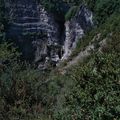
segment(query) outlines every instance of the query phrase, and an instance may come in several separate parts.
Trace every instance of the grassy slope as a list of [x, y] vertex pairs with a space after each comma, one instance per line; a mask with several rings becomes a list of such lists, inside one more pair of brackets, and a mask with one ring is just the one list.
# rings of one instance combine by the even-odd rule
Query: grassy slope
[[[68, 69], [66, 73], [57, 69], [51, 72], [50, 75], [44, 73], [42, 74], [35, 70], [28, 67], [21, 68], [21, 65], [16, 66], [17, 64], [12, 58], [12, 68], [8, 64], [8, 68], [0, 69], [2, 82], [3, 86], [0, 103], [0, 116], [7, 120], [8, 119], [14, 119], [14, 118], [34, 120], [47, 120], [48, 118], [54, 120], [114, 120], [119, 120], [120, 116], [120, 72], [120, 22], [119, 24], [120, 19], [119, 15], [114, 14], [105, 23], [95, 30], [87, 35], [80, 43], [76, 49], [76, 56], [78, 52], [84, 49], [84, 47], [88, 45], [98, 33], [101, 33], [99, 40], [100, 41], [107, 37], [107, 45], [102, 49], [103, 53], [99, 53], [97, 50], [98, 44], [97, 46], [98, 40], [93, 42], [96, 44], [96, 51], [82, 63], [78, 61], [77, 65], [72, 66]], [[11, 83], [7, 82], [8, 77]], [[0, 52], [0, 55], [3, 55], [3, 52]], [[5, 56], [11, 57], [5, 53]], [[12, 56], [14, 57], [14, 53]], [[9, 101], [12, 100], [12, 102]]]
[[[108, 18], [104, 24], [95, 29], [89, 33], [81, 41], [80, 40], [76, 49], [71, 57], [71, 59], [84, 49], [88, 44], [93, 43], [96, 45], [96, 51], [82, 63], [78, 61], [77, 65], [72, 66], [68, 69], [66, 73], [57, 69], [51, 72], [50, 75], [43, 73], [41, 73], [36, 70], [32, 69], [27, 66], [23, 67], [14, 59], [16, 55], [12, 54], [12, 55], [6, 50], [4, 46], [0, 48], [2, 48], [0, 52], [1, 58], [6, 61], [6, 60], [10, 59], [10, 62], [13, 62], [5, 66], [0, 66], [0, 118], [5, 119], [5, 120], [9, 119], [13, 120], [14, 118], [30, 120], [48, 120], [49, 117], [53, 120], [119, 120], [120, 118], [120, 57], [120, 14], [114, 14]], [[97, 42], [107, 38], [107, 45], [102, 49], [103, 53], [99, 53], [97, 50], [99, 46]], [[93, 38], [98, 34], [101, 34], [99, 40], [95, 39], [93, 42]]]
[[94, 45], [97, 49], [101, 46], [99, 46], [99, 42], [105, 39], [105, 38], [109, 38], [110, 34], [114, 31], [119, 32], [120, 30], [120, 25], [119, 20], [120, 22], [120, 18], [119, 14], [115, 13], [116, 14], [110, 15], [112, 16], [108, 18], [105, 23], [101, 24], [100, 26], [95, 28], [86, 34], [83, 38], [78, 41], [77, 46], [75, 49], [66, 61], [63, 61], [60, 66], [63, 67], [65, 66], [77, 56], [80, 52], [85, 50], [85, 48], [89, 45]]
[[[75, 51], [75, 55], [90, 43], [97, 34], [101, 34], [99, 40], [95, 40], [94, 42], [96, 45], [96, 52], [95, 52], [82, 63], [79, 63], [79, 60], [77, 65], [73, 66], [70, 67], [64, 75], [60, 74], [65, 72], [63, 71], [57, 71], [56, 69], [55, 73], [52, 73], [51, 78], [50, 76], [51, 81], [48, 85], [48, 91], [47, 96], [45, 95], [46, 99], [51, 100], [50, 103], [48, 101], [47, 104], [53, 104], [51, 105], [50, 105], [50, 109], [46, 109], [51, 111], [54, 119], [61, 120], [73, 120], [73, 119], [77, 120], [79, 119], [86, 120], [90, 119], [91, 120], [108, 120], [106, 119], [113, 120], [111, 119], [119, 120], [120, 116], [119, 114], [120, 110], [120, 105], [119, 107], [120, 99], [120, 45], [120, 16], [115, 14], [116, 15], [113, 15], [107, 20], [105, 24], [94, 30], [85, 37], [78, 45]], [[103, 53], [99, 53], [97, 50], [97, 42], [107, 38], [107, 45], [102, 48]]]

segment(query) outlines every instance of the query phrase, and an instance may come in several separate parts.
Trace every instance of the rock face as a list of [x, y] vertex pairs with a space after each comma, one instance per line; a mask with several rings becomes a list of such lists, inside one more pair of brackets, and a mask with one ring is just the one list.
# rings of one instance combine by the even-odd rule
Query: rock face
[[[7, 28], [6, 34], [8, 39], [12, 39], [19, 47], [24, 59], [31, 61], [35, 63], [36, 63], [39, 68], [44, 68], [47, 63], [51, 62], [55, 64], [62, 58], [62, 59], [66, 59], [71, 53], [72, 49], [74, 49], [76, 45], [78, 38], [82, 38], [86, 31], [93, 25], [92, 18], [92, 13], [85, 6], [81, 6], [75, 17], [71, 20], [66, 22], [65, 25], [62, 22], [63, 25], [57, 23], [53, 15], [45, 10], [43, 6], [42, 6], [34, 0], [5, 0], [6, 6], [6, 13], [9, 19], [8, 30]], [[61, 29], [59, 28], [64, 28], [65, 30]], [[64, 46], [64, 49], [60, 49], [63, 47]], [[66, 36], [64, 38], [63, 34], [64, 35]], [[61, 36], [61, 32], [63, 32], [62, 34]], [[64, 45], [63, 44], [62, 42], [64, 42]], [[65, 26], [63, 27], [60, 26]]]
[[79, 9], [74, 18], [72, 18], [69, 22], [68, 20], [65, 24], [66, 31], [65, 33], [66, 35], [64, 45], [64, 54], [62, 58], [63, 59], [67, 59], [70, 55], [72, 51], [76, 46], [77, 43], [79, 39], [83, 37], [86, 32], [93, 26], [93, 15], [91, 11], [87, 9], [87, 7], [82, 5]]
[[37, 64], [37, 62], [46, 61], [46, 59], [47, 57], [47, 60], [50, 59], [53, 61], [57, 61], [60, 59], [58, 54], [58, 50], [54, 49], [59, 45], [59, 29], [58, 25], [55, 21], [53, 15], [49, 13], [39, 4], [33, 0], [6, 0], [6, 14], [8, 15], [10, 22], [8, 27], [7, 36], [8, 38], [13, 40], [16, 41], [17, 44], [21, 50], [24, 58], [28, 60], [34, 60]]

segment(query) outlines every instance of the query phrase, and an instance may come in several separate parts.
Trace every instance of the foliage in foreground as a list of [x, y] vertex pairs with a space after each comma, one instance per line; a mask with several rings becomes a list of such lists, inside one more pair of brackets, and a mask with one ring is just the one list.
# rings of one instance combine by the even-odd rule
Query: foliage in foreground
[[[102, 22], [107, 21], [94, 32], [94, 34], [88, 34], [85, 40], [78, 45], [77, 52], [81, 50], [93, 39], [96, 34], [101, 33], [100, 41], [106, 38], [108, 39], [107, 44], [103, 49], [103, 53], [97, 52], [95, 53], [87, 59], [86, 59], [84, 63], [79, 63], [75, 66], [73, 66], [63, 75], [60, 73], [65, 71], [55, 70], [49, 74], [45, 72], [41, 72], [37, 70], [32, 66], [24, 62], [21, 62], [19, 58], [19, 54], [15, 48], [8, 44], [0, 44], [0, 120], [36, 120], [46, 120], [50, 119], [55, 120], [113, 120], [120, 120], [120, 32], [119, 34], [120, 26], [120, 19], [119, 14], [115, 14], [109, 18], [108, 16], [113, 13], [110, 11], [114, 9], [117, 12], [119, 4], [114, 5], [114, 0], [91, 0], [96, 1], [98, 5], [96, 7], [98, 12], [94, 12], [99, 15], [98, 21], [100, 20]], [[94, 11], [95, 9], [93, 4], [90, 4], [92, 9], [92, 6]], [[107, 17], [108, 21], [106, 19], [106, 13], [110, 13]], [[107, 7], [104, 5], [109, 2]], [[112, 9], [109, 11], [110, 8], [114, 8]]]
[[[120, 50], [119, 52], [120, 44], [120, 38], [119, 34], [115, 34], [113, 38], [103, 50], [105, 54], [97, 52], [98, 53], [96, 53], [86, 60], [86, 62], [81, 64], [81, 63], [76, 65], [76, 66], [71, 67], [69, 71], [64, 75], [63, 76], [59, 75], [54, 76], [55, 74], [53, 75], [53, 79], [51, 79], [51, 81], [48, 85], [48, 91], [46, 95], [44, 91], [44, 93], [47, 100], [52, 100], [45, 103], [51, 105], [48, 113], [52, 112], [51, 116], [52, 114], [53, 119], [58, 120], [80, 120], [78, 119], [85, 120], [114, 120], [112, 119], [119, 120], [120, 118], [120, 87]], [[48, 96], [49, 93], [49, 98]]]
[[73, 8], [72, 6], [66, 14], [65, 17], [65, 21], [71, 20], [75, 15], [77, 10], [78, 10], [78, 6], [73, 6]]
[[104, 54], [98, 52], [94, 54], [83, 63], [79, 63], [75, 66], [72, 67], [62, 76], [58, 70], [56, 70], [49, 74], [48, 77], [46, 73], [42, 73], [32, 68], [28, 65], [18, 62], [19, 58], [14, 57], [19, 55], [14, 48], [13, 50], [10, 45], [5, 44], [0, 46], [0, 56], [1, 60], [0, 69], [0, 119], [9, 120], [18, 119], [20, 120], [25, 119], [33, 120], [36, 118], [37, 120], [41, 120], [47, 119], [43, 116], [45, 116], [49, 119], [56, 120], [105, 120], [109, 119], [110, 120], [116, 119], [114, 120], [119, 120], [120, 116], [120, 73], [120, 50], [119, 52], [120, 44], [120, 35], [117, 33], [113, 33], [112, 37], [109, 39], [108, 44], [103, 50]]
[[[41, 73], [32, 66], [28, 64], [25, 62], [21, 62], [19, 59], [20, 54], [17, 51], [11, 44], [3, 43], [5, 44], [0, 44], [0, 120], [19, 119], [26, 118], [24, 117], [28, 116], [30, 120], [31, 116], [32, 113], [32, 117], [34, 117], [33, 114], [35, 114], [35, 111], [40, 111], [37, 106], [38, 105], [41, 98], [41, 94], [39, 93], [41, 84], [44, 83], [45, 78], [47, 74]], [[34, 107], [34, 112], [33, 110]]]

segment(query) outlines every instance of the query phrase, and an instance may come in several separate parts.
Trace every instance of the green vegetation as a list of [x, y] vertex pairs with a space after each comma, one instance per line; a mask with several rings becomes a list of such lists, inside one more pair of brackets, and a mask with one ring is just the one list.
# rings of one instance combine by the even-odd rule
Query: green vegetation
[[[117, 13], [120, 12], [120, 0], [58, 0], [60, 1], [56, 0], [39, 0], [40, 3], [43, 4], [48, 11], [54, 12], [58, 14], [58, 13], [63, 15], [63, 17], [64, 15], [66, 20], [67, 18], [67, 20], [71, 18], [75, 15], [76, 7], [73, 6], [78, 6], [82, 4], [84, 4], [88, 6], [93, 12], [95, 15], [95, 19], [96, 23], [100, 24], [101, 22], [101, 24], [105, 22], [105, 20], [109, 17], [115, 12]], [[68, 7], [66, 10], [67, 5]], [[69, 8], [71, 9], [68, 9]]]
[[0, 118], [1, 120], [5, 120], [10, 119], [10, 120], [17, 119], [22, 119], [26, 117], [30, 118], [30, 119], [34, 118], [33, 113], [34, 115], [37, 110], [37, 105], [39, 104], [38, 101], [40, 101], [41, 98], [40, 87], [44, 82], [47, 75], [47, 73], [41, 73], [32, 66], [24, 62], [20, 62], [19, 55], [20, 57], [20, 55], [14, 47], [12, 47], [13, 45], [5, 43], [4, 44], [0, 44]]
[[[55, 70], [48, 75], [45, 73], [41, 73], [38, 71], [25, 64], [18, 63], [19, 55], [16, 51], [16, 49], [12, 49], [10, 45], [5, 44], [0, 46], [0, 57], [2, 62], [0, 66], [0, 101], [0, 118], [5, 120], [10, 119], [29, 119], [33, 120], [34, 117], [39, 120], [44, 120], [44, 116], [53, 120], [64, 120], [68, 119], [71, 120], [76, 119], [76, 120], [80, 119], [101, 120], [107, 119], [111, 120], [114, 119], [119, 120], [120, 116], [119, 117], [120, 107], [119, 105], [120, 101], [119, 95], [120, 97], [120, 61], [120, 33], [113, 33], [112, 37], [109, 39], [108, 44], [104, 50], [104, 54], [98, 52], [89, 57], [83, 64], [79, 63], [75, 66], [71, 67], [63, 76], [59, 70]], [[7, 63], [5, 62], [7, 59]]]
[[58, 0], [60, 1], [56, 0], [37, 0], [50, 12], [52, 12], [56, 14], [56, 13], [59, 14], [64, 15], [66, 12], [68, 8], [67, 7], [64, 0]]
[[[88, 33], [83, 38], [78, 41], [76, 49], [75, 49], [69, 59], [72, 59], [70, 58], [76, 56], [79, 52], [80, 51], [84, 50], [87, 46], [89, 44], [96, 44], [105, 38], [108, 38], [113, 31], [115, 32], [119, 32], [120, 28], [120, 18], [119, 14], [118, 14], [114, 13], [116, 14], [110, 15], [112, 16], [108, 18], [105, 22], [106, 23], [104, 23], [100, 26], [94, 29]], [[97, 35], [100, 35], [99, 39], [97, 39]]]
[[110, 17], [115, 11], [117, 13], [118, 12], [119, 14], [120, 10], [120, 6], [119, 8], [120, 4], [120, 0], [101, 0], [103, 1], [99, 0], [96, 0], [93, 10], [93, 11], [96, 15], [96, 19], [98, 23], [104, 23], [107, 18]]
[[[96, 16], [95, 17], [99, 24], [98, 27], [94, 29], [86, 35], [83, 39], [79, 41], [76, 49], [74, 52], [72, 57], [75, 56], [89, 44], [96, 44], [96, 51], [90, 56], [82, 63], [78, 61], [77, 65], [71, 66], [67, 71], [67, 72], [63, 69], [56, 68], [50, 72], [40, 71], [33, 66], [24, 61], [20, 61], [20, 55], [17, 51], [17, 48], [14, 48], [14, 45], [4, 42], [0, 43], [0, 120], [119, 120], [120, 118], [120, 19], [119, 10], [120, 0], [83, 0], [94, 12]], [[4, 16], [2, 2], [0, 1], [0, 32], [3, 36], [4, 30], [4, 26], [6, 23], [3, 16]], [[75, 15], [76, 7], [72, 7], [66, 15], [66, 19], [71, 19]], [[97, 43], [105, 39], [106, 39], [107, 44], [102, 48], [102, 52], [98, 52]], [[72, 6], [78, 5], [77, 1], [67, 0], [63, 2], [67, 2]], [[50, 8], [55, 9], [55, 8], [49, 6], [48, 2], [53, 2], [47, 0], [43, 0], [44, 4], [47, 4]], [[59, 4], [58, 0], [52, 3], [56, 6], [54, 3]], [[96, 36], [99, 34], [99, 40]]]
[[65, 21], [71, 20], [75, 15], [78, 9], [78, 6], [73, 6], [73, 8], [72, 6], [66, 14], [65, 17]]
[[[115, 50], [112, 44], [113, 42], [111, 44], [113, 48], [109, 49], [110, 51], [103, 54], [97, 53], [91, 56], [85, 63], [81, 64], [77, 64], [77, 65], [72, 67], [66, 74], [61, 77], [56, 76], [53, 83], [51, 84], [57, 86], [57, 88], [54, 88], [54, 92], [51, 93], [58, 98], [56, 103], [54, 103], [52, 113], [53, 111], [53, 118], [56, 120], [67, 120], [67, 119], [71, 120], [75, 119], [76, 120], [82, 119], [83, 120], [87, 119], [94, 120], [110, 120], [114, 119], [119, 120], [120, 116], [119, 117], [120, 108], [119, 104], [120, 100], [120, 83], [119, 85], [120, 78], [119, 80], [120, 74], [120, 53]], [[55, 91], [59, 91], [60, 92], [54, 95]], [[117, 43], [120, 37], [116, 39]], [[53, 99], [57, 99], [54, 96]]]

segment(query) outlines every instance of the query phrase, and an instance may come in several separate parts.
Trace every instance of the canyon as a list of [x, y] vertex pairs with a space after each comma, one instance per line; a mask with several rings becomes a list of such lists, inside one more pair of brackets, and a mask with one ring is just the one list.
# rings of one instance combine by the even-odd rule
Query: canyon
[[76, 13], [74, 17], [69, 20], [65, 21], [63, 17], [62, 19], [59, 15], [56, 20], [56, 16], [52, 13], [48, 12], [41, 4], [33, 0], [19, 0], [15, 1], [11, 0], [6, 0], [5, 4], [6, 8], [6, 13], [9, 19], [8, 28], [6, 32], [7, 38], [8, 40], [13, 41], [16, 43], [20, 50], [24, 59], [33, 62], [41, 69], [46, 68], [49, 63], [53, 64], [54, 66], [61, 61], [67, 59], [75, 48], [77, 43], [86, 33], [88, 31], [94, 26], [93, 21], [93, 15], [91, 11], [84, 5], [79, 6], [79, 8]]

